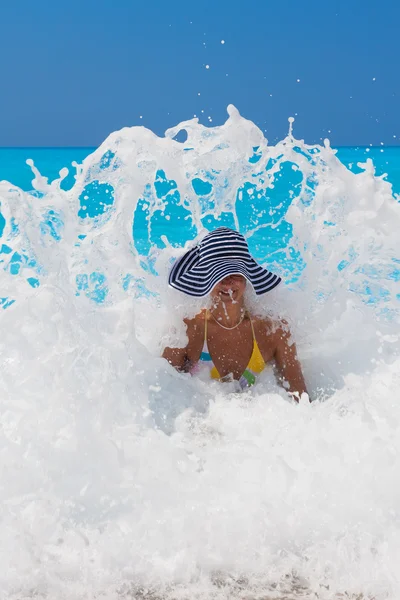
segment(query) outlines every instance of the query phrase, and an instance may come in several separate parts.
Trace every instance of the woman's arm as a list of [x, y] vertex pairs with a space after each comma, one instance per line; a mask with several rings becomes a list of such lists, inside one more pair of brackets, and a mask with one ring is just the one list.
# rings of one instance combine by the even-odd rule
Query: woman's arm
[[204, 323], [197, 318], [192, 319], [183, 319], [186, 326], [186, 332], [188, 340], [188, 344], [183, 348], [172, 348], [168, 347], [164, 349], [162, 356], [164, 358], [175, 368], [180, 371], [188, 372], [193, 361], [197, 361], [200, 356], [204, 334]]
[[187, 347], [183, 348], [174, 348], [166, 347], [162, 353], [162, 357], [166, 359], [170, 364], [178, 370], [184, 371], [188, 361], [187, 351]]
[[275, 332], [276, 338], [276, 345], [274, 357], [279, 373], [280, 379], [283, 385], [297, 402], [301, 394], [307, 391], [300, 363], [297, 356], [296, 346], [292, 339], [290, 331], [286, 323], [284, 321], [281, 327]]

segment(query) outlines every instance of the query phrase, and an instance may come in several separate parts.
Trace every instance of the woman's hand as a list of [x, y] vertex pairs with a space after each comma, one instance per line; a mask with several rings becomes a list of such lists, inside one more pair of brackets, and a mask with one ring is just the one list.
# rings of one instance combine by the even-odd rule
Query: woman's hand
[[188, 361], [187, 354], [187, 348], [172, 348], [166, 347], [162, 353], [162, 357], [166, 359], [173, 367], [180, 371], [184, 371], [186, 365]]
[[166, 359], [171, 365], [179, 371], [188, 372], [192, 364], [199, 360], [204, 339], [204, 315], [202, 312], [200, 317], [196, 317], [192, 319], [183, 319], [186, 326], [186, 333], [188, 340], [188, 344], [183, 348], [174, 348], [166, 347], [161, 356]]

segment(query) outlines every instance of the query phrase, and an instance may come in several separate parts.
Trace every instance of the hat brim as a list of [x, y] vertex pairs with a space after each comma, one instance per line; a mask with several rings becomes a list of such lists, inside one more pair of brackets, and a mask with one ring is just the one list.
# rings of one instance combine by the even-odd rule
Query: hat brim
[[271, 291], [281, 283], [281, 278], [260, 265], [249, 255], [241, 259], [224, 259], [212, 261], [210, 265], [206, 268], [198, 266], [198, 261], [199, 251], [197, 246], [187, 252], [174, 263], [169, 276], [169, 285], [174, 288], [190, 296], [197, 297], [203, 297], [209, 294], [216, 285], [227, 276], [237, 274], [244, 276], [248, 282], [252, 285], [256, 294], [261, 295]]

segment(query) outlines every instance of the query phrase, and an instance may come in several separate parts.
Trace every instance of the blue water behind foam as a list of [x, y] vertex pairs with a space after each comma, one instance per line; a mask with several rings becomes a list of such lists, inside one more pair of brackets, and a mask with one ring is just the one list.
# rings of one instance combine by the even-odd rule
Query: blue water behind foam
[[32, 190], [32, 170], [26, 163], [26, 159], [32, 159], [42, 175], [46, 177], [51, 181], [59, 177], [59, 171], [66, 166], [70, 171], [68, 178], [64, 181], [62, 187], [69, 190], [74, 184], [74, 176], [75, 170], [72, 166], [73, 161], [80, 163], [96, 148], [84, 147], [75, 147], [63, 148], [0, 148], [0, 181], [5, 180], [17, 186], [26, 191]]
[[[286, 251], [292, 232], [292, 226], [281, 218], [291, 201], [288, 189], [296, 189], [296, 174], [287, 163], [287, 170], [283, 164], [281, 175], [267, 197], [257, 198], [251, 194], [253, 185], [250, 181], [242, 187], [242, 201], [236, 202], [236, 211], [241, 230], [245, 233], [247, 227], [265, 220], [277, 222], [277, 227], [271, 228], [265, 240], [261, 230], [251, 237], [251, 251], [258, 260], [265, 261], [273, 254], [275, 259], [285, 270], [285, 281], [296, 280], [304, 266], [300, 256]], [[179, 191], [174, 181], [168, 179], [168, 174], [159, 169], [153, 185], [145, 190], [134, 216], [135, 245], [140, 255], [147, 255], [152, 245], [163, 246], [161, 236], [166, 233], [170, 243], [180, 245], [196, 235], [190, 219], [184, 218], [190, 213], [179, 204]], [[62, 188], [68, 190], [75, 184], [73, 162], [81, 163], [95, 148], [0, 148], [0, 181], [5, 180], [28, 192], [32, 190], [32, 171], [25, 161], [31, 158], [42, 175], [51, 181], [59, 177], [60, 170], [67, 166], [70, 175], [62, 182]], [[393, 194], [400, 194], [400, 147], [343, 147], [338, 149], [337, 157], [353, 172], [361, 172], [357, 164], [372, 158], [378, 176], [386, 174], [393, 187]], [[92, 182], [87, 185], [81, 195], [79, 215], [84, 219], [98, 216], [113, 204], [113, 190], [109, 185]], [[88, 295], [92, 287], [95, 293], [93, 299], [103, 301], [107, 283], [101, 273], [83, 274], [77, 282], [77, 294], [84, 293]], [[153, 215], [151, 233], [147, 226], [147, 202], [153, 191], [162, 199], [168, 192], [168, 204], [164, 212], [158, 211]], [[62, 225], [54, 211], [49, 211], [43, 226], [48, 228], [48, 233], [58, 240], [58, 231]], [[217, 220], [213, 217], [206, 217], [202, 222], [209, 229], [222, 225], [234, 227], [232, 215], [225, 213]], [[192, 183], [194, 193], [204, 202], [208, 202], [207, 198], [212, 184], [195, 178]], [[8, 266], [11, 274], [17, 276], [24, 262], [34, 266], [31, 260], [14, 252]], [[0, 254], [13, 252], [12, 248], [3, 243], [1, 239], [5, 223], [0, 207]], [[269, 205], [275, 205], [281, 209], [269, 217], [263, 207], [267, 198]], [[27, 281], [34, 287], [40, 284], [39, 277]], [[256, 152], [249, 162], [257, 162], [259, 156]], [[0, 298], [0, 306], [5, 307], [3, 301], [9, 300]], [[106, 153], [101, 162], [108, 160]]]
[[[70, 168], [70, 174], [62, 185], [63, 189], [70, 189], [74, 182], [74, 169], [71, 165], [74, 160], [79, 163], [95, 149], [90, 147], [46, 148], [0, 148], [0, 181], [5, 180], [27, 191], [31, 190], [32, 172], [30, 168], [26, 163], [27, 159], [31, 158], [42, 175], [46, 177], [51, 181], [59, 176], [59, 171], [64, 167]], [[353, 172], [358, 172], [362, 170], [357, 166], [357, 162], [365, 162], [367, 158], [371, 158], [376, 168], [376, 175], [388, 174], [388, 179], [392, 184], [394, 194], [400, 194], [400, 147], [339, 147], [337, 157]]]
[[[179, 245], [194, 236], [195, 232], [191, 230], [191, 221], [185, 218], [190, 212], [180, 205], [180, 196], [175, 181], [169, 179], [167, 173], [160, 169], [157, 173], [154, 182], [145, 189], [135, 214], [134, 224], [135, 234], [135, 244], [140, 254], [147, 254], [151, 245], [163, 246], [161, 236], [167, 231], [170, 243]], [[61, 185], [62, 189], [67, 190], [73, 187], [75, 170], [73, 162], [81, 163], [95, 148], [86, 148], [0, 148], [0, 181], [5, 180], [27, 191], [32, 191], [32, 171], [26, 163], [27, 158], [32, 159], [42, 176], [47, 177], [50, 182], [59, 177], [59, 171], [66, 166], [70, 172]], [[299, 181], [295, 181], [296, 177], [288, 162], [282, 165], [280, 175], [273, 189], [269, 190], [268, 195], [258, 200], [252, 192], [252, 182], [247, 183], [241, 190], [242, 201], [236, 202], [236, 210], [241, 229], [245, 233], [246, 229], [266, 219], [254, 216], [265, 211], [265, 199], [269, 206], [281, 206], [280, 210], [275, 211], [276, 222], [282, 221], [274, 230], [274, 238], [276, 243], [267, 248], [268, 253], [275, 252], [286, 245], [291, 235], [291, 227], [281, 219], [291, 201], [288, 190], [294, 190]], [[338, 157], [352, 172], [361, 172], [358, 163], [364, 163], [368, 157], [372, 159], [378, 176], [385, 174], [392, 185], [394, 194], [400, 194], [400, 147], [343, 147], [338, 149]], [[92, 218], [101, 214], [113, 204], [113, 188], [104, 183], [92, 182], [85, 187], [80, 197], [80, 208], [78, 213], [81, 218]], [[151, 202], [151, 197], [154, 192], [160, 200], [168, 195], [168, 204], [164, 212], [158, 211], [153, 215], [150, 239], [146, 234], [147, 204]], [[195, 178], [192, 182], [193, 191], [204, 205], [204, 209], [208, 208], [211, 183]], [[222, 225], [234, 227], [233, 216], [227, 213], [220, 216], [218, 220], [208, 215], [203, 221], [204, 226], [209, 229]], [[49, 215], [49, 220], [52, 224], [50, 234], [56, 233], [55, 215]], [[104, 164], [114, 157], [107, 151], [101, 160]], [[0, 238], [5, 225], [0, 206]], [[257, 162], [260, 157], [256, 150], [249, 162]], [[257, 246], [257, 234], [251, 242]], [[313, 182], [307, 182], [311, 188]]]

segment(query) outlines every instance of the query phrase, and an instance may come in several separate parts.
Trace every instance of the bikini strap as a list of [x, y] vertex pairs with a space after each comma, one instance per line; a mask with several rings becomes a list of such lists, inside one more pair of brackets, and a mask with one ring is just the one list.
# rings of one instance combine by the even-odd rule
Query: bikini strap
[[256, 340], [255, 335], [254, 329], [253, 322], [249, 314], [249, 317], [251, 325], [252, 333], [254, 342]]

